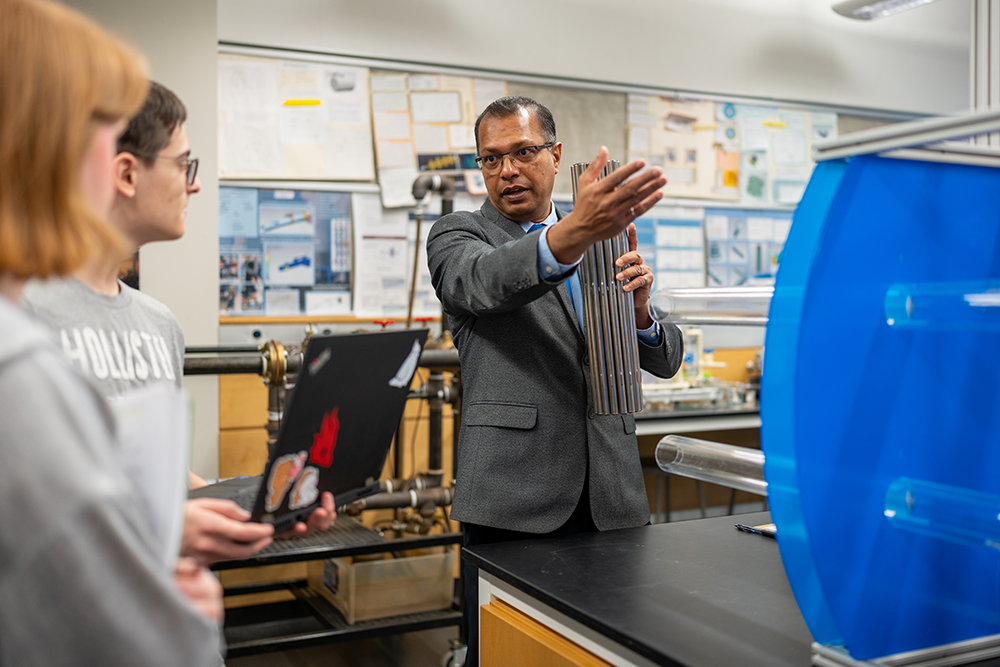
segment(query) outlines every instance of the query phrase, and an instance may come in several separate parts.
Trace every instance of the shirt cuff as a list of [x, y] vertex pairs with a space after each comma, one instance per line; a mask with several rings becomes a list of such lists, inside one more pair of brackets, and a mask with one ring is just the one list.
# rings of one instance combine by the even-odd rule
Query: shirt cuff
[[661, 337], [660, 329], [658, 323], [654, 322], [651, 326], [646, 329], [641, 330], [637, 330], [637, 336], [639, 341], [650, 347], [658, 347], [660, 343]]
[[582, 259], [582, 257], [575, 262], [567, 265], [559, 263], [554, 256], [547, 242], [547, 233], [552, 227], [548, 226], [541, 230], [538, 239], [538, 269], [541, 279], [546, 282], [559, 282], [563, 275], [578, 265]]

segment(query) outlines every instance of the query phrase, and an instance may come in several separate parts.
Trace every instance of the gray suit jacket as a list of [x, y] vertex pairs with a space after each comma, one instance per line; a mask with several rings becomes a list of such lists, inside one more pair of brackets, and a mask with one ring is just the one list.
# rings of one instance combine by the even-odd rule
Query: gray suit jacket
[[[518, 223], [504, 218], [488, 200], [478, 212], [456, 212], [436, 221], [428, 237], [428, 262], [434, 288], [449, 317], [461, 361], [464, 392], [456, 490], [451, 516], [455, 520], [511, 530], [539, 533], [554, 531], [568, 519], [578, 503], [587, 474], [593, 522], [601, 530], [640, 526], [650, 519], [640, 464], [633, 416], [593, 416], [587, 345], [571, 304], [565, 282], [555, 285], [541, 281], [538, 270], [537, 231], [526, 235]], [[639, 344], [641, 367], [659, 376], [671, 377], [680, 366], [683, 354], [681, 333], [675, 326], [664, 327], [659, 348]]]

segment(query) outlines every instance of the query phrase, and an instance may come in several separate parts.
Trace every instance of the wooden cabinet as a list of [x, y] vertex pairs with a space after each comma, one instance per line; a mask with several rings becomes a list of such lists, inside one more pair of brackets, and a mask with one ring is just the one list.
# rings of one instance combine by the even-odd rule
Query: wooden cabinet
[[520, 667], [611, 667], [611, 663], [607, 662], [527, 615], [498, 599], [494, 599], [488, 604], [482, 605], [480, 615], [481, 667], [506, 667], [514, 664]]

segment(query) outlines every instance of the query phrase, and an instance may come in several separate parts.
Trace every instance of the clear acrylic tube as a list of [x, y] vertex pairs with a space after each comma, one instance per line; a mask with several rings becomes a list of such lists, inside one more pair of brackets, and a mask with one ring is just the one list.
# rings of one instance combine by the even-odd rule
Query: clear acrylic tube
[[895, 528], [963, 544], [1000, 549], [1000, 496], [978, 491], [903, 477], [896, 480], [889, 486], [886, 494], [884, 515]]
[[909, 284], [894, 284], [887, 289], [885, 300], [885, 315], [887, 324], [896, 329], [960, 330], [973, 331], [1000, 331], [1000, 281]]
[[717, 443], [669, 434], [658, 443], [655, 453], [657, 464], [663, 471], [765, 496], [767, 495], [767, 483], [764, 478], [764, 454], [759, 450]]
[[649, 311], [652, 318], [662, 324], [721, 325], [766, 326], [768, 310], [773, 293], [773, 286], [662, 289], [652, 293], [649, 302]]

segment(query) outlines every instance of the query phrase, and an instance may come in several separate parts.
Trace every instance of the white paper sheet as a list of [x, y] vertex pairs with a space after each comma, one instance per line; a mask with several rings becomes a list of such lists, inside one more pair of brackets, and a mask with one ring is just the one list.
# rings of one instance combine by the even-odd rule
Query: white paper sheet
[[409, 111], [408, 98], [405, 92], [400, 91], [398, 92], [372, 92], [372, 109], [377, 112], [384, 111]]
[[772, 145], [772, 162], [776, 165], [794, 165], [806, 163], [808, 157], [805, 136], [799, 133], [777, 132], [772, 135], [771, 141]]
[[284, 172], [284, 153], [281, 149], [275, 128], [243, 125], [225, 125], [222, 129], [220, 146], [222, 174], [255, 174], [278, 175]]
[[645, 127], [630, 127], [628, 131], [628, 149], [630, 153], [644, 153], [648, 152], [650, 148], [649, 135], [649, 129]]
[[410, 109], [414, 123], [440, 123], [461, 122], [462, 118], [459, 93], [448, 91], [441, 92], [410, 92]]
[[435, 91], [441, 89], [440, 75], [430, 74], [411, 74], [409, 77], [409, 89], [412, 91]]
[[179, 554], [184, 515], [184, 506], [188, 464], [189, 436], [187, 401], [180, 390], [168, 383], [156, 383], [108, 400], [116, 419], [120, 461], [126, 477], [133, 483], [137, 494], [143, 502], [157, 553], [165, 567], [172, 567]]
[[445, 153], [449, 151], [448, 126], [444, 125], [415, 124], [413, 126], [414, 147], [417, 153]]
[[410, 167], [416, 165], [413, 144], [408, 141], [378, 141], [377, 146], [378, 164], [382, 167]]
[[477, 116], [490, 104], [494, 101], [507, 95], [507, 89], [506, 82], [501, 80], [475, 78], [474, 83], [475, 107]]
[[346, 315], [351, 313], [351, 293], [346, 291], [318, 290], [314, 289], [305, 293], [305, 310], [307, 315]]
[[272, 289], [265, 290], [265, 313], [269, 316], [292, 316], [300, 314], [299, 301], [299, 292], [296, 290]]
[[410, 114], [401, 112], [377, 112], [373, 113], [375, 138], [379, 140], [406, 139], [411, 139], [410, 120]]
[[360, 317], [374, 317], [382, 315], [398, 316], [405, 313], [408, 295], [406, 288], [406, 239], [362, 239], [356, 243], [355, 265], [356, 269], [354, 304], [355, 314]]
[[323, 142], [325, 130], [325, 111], [321, 105], [313, 106], [283, 106], [279, 112], [279, 136], [282, 144], [312, 144], [319, 145]]
[[448, 126], [448, 138], [451, 150], [463, 150], [467, 149], [471, 150], [475, 150], [475, 142], [474, 125], [468, 124], [452, 124]]
[[370, 132], [366, 129], [328, 128], [326, 135], [324, 154], [328, 177], [332, 179], [355, 180], [373, 180], [375, 176], [374, 157]]
[[327, 121], [334, 124], [357, 125], [367, 125], [367, 107], [364, 103], [349, 99], [343, 100], [334, 99], [326, 103], [327, 115]]
[[279, 97], [278, 84], [278, 69], [276, 63], [265, 63], [230, 61], [220, 61], [218, 69], [218, 102], [220, 111], [258, 111], [277, 106]]
[[718, 216], [706, 216], [705, 221], [707, 238], [712, 239], [724, 239], [728, 238], [728, 217], [720, 215]]
[[768, 241], [772, 239], [773, 235], [773, 222], [771, 218], [753, 217], [747, 217], [747, 223], [748, 231], [747, 238], [752, 241]]
[[373, 75], [371, 78], [371, 88], [373, 92], [392, 91], [406, 91], [407, 87], [407, 77], [404, 73], [397, 75]]
[[793, 220], [779, 218], [774, 220], [772, 241], [776, 243], [785, 243]]
[[383, 206], [387, 208], [393, 208], [407, 206], [415, 206], [416, 202], [412, 196], [412, 185], [418, 174], [416, 167], [401, 167], [395, 168], [379, 169], [379, 181]]
[[383, 209], [380, 196], [376, 194], [360, 193], [352, 193], [351, 198], [352, 214], [354, 226], [357, 235], [362, 238], [369, 237], [387, 237], [404, 238], [406, 233], [408, 214], [407, 210], [391, 209]]

